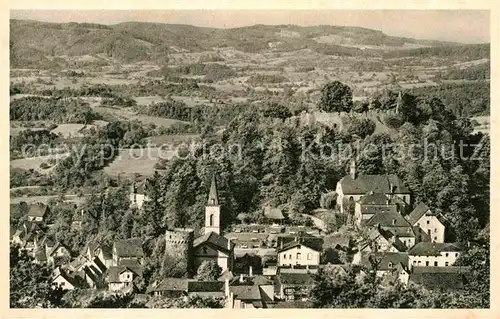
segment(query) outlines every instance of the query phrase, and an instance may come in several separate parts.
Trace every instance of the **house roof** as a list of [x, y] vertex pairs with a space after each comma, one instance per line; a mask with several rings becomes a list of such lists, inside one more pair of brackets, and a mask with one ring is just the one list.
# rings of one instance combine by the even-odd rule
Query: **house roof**
[[262, 296], [258, 285], [239, 285], [237, 286], [230, 286], [229, 289], [234, 295], [234, 299], [236, 299], [246, 301], [257, 301], [262, 300]]
[[420, 242], [413, 246], [408, 252], [409, 255], [418, 256], [440, 256], [440, 252], [459, 252], [463, 250], [456, 244], [452, 243], [442, 243], [424, 242]]
[[322, 238], [312, 237], [297, 237], [299, 238], [291, 237], [279, 237], [279, 246], [283, 241], [283, 247], [277, 250], [278, 252], [282, 252], [302, 245], [311, 249], [315, 251], [321, 252], [322, 250], [323, 242]]
[[372, 261], [377, 265], [377, 269], [382, 271], [391, 270], [399, 263], [404, 269], [408, 269], [409, 260], [408, 255], [409, 254], [397, 252], [370, 252], [362, 255], [361, 264], [369, 268], [373, 267]]
[[140, 275], [135, 272], [134, 270], [122, 265], [123, 266], [112, 266], [108, 268], [107, 275], [107, 281], [110, 282], [121, 282], [119, 277], [121, 273], [126, 272], [124, 271], [129, 271], [135, 274], [135, 275], [142, 276], [142, 270]]
[[99, 244], [95, 249], [96, 252], [99, 248], [101, 250], [104, 258], [105, 259], [107, 260], [112, 259], [112, 248], [106, 245], [102, 244]]
[[47, 212], [48, 207], [45, 204], [41, 203], [37, 203], [30, 205], [30, 208], [28, 212], [28, 216], [33, 217], [41, 217], [43, 218]]
[[143, 267], [137, 260], [131, 259], [126, 259], [124, 260], [120, 260], [118, 266], [121, 266], [126, 268], [130, 270], [136, 274], [137, 276], [142, 277], [143, 271]]
[[[225, 252], [229, 252], [234, 248], [234, 244], [231, 242], [226, 238], [214, 232], [210, 232], [206, 234], [205, 234], [200, 237], [196, 238], [193, 243], [193, 247], [197, 247], [203, 244], [208, 244], [214, 248], [221, 251]], [[228, 248], [228, 245], [230, 245], [230, 248]]]
[[225, 286], [225, 282], [217, 281], [188, 281], [188, 293], [205, 292], [224, 292]]
[[392, 204], [388, 205], [382, 205], [378, 206], [372, 205], [362, 205], [361, 208], [361, 214], [365, 214], [374, 215], [378, 213], [397, 213], [397, 206]]
[[265, 285], [273, 285], [273, 281], [264, 276], [260, 275], [257, 275], [252, 278], [252, 280], [253, 284], [258, 286]]
[[382, 227], [410, 227], [410, 225], [406, 219], [400, 214], [396, 212], [379, 212], [373, 216], [366, 222], [366, 226], [374, 226], [379, 225]]
[[71, 274], [67, 272], [63, 268], [59, 267], [54, 270], [53, 275], [53, 280], [60, 276], [63, 278], [72, 285], [76, 287], [84, 287], [85, 285], [85, 280], [76, 273]]
[[423, 285], [429, 289], [463, 289], [465, 284], [467, 281], [467, 275], [469, 272], [469, 267], [456, 267], [452, 266], [444, 267], [426, 267], [414, 266], [412, 269], [409, 280], [415, 283]]
[[49, 256], [52, 256], [58, 249], [62, 247], [69, 253], [69, 252], [68, 248], [58, 241], [58, 243], [57, 241], [53, 247], [52, 247], [48, 253]]
[[415, 237], [415, 234], [412, 228], [413, 227], [382, 227], [386, 230], [389, 231], [393, 234], [399, 237]]
[[408, 216], [406, 217], [408, 221], [412, 226], [424, 215], [428, 212], [430, 212], [430, 210], [428, 206], [421, 202], [420, 202]]
[[401, 194], [410, 194], [409, 190], [397, 176], [393, 174], [388, 174], [384, 175], [360, 175], [354, 179], [349, 175], [344, 176], [339, 182], [342, 188], [343, 195], [356, 194], [365, 194], [371, 191], [375, 193], [383, 193], [387, 194], [392, 193], [391, 184], [394, 188], [394, 193]]
[[267, 206], [265, 206], [264, 209], [264, 216], [269, 219], [278, 220], [280, 220], [284, 219], [284, 216], [281, 209], [279, 208]]
[[116, 249], [116, 253], [118, 257], [143, 257], [144, 255], [143, 249], [142, 246], [142, 242], [139, 238], [136, 238], [132, 239], [127, 239], [118, 241], [114, 243], [114, 248]]
[[387, 205], [389, 201], [389, 198], [383, 193], [376, 193], [372, 191], [371, 191], [362, 196], [357, 202], [361, 205]]
[[279, 279], [282, 285], [312, 285], [314, 282], [312, 275], [305, 273], [282, 273], [279, 275]]

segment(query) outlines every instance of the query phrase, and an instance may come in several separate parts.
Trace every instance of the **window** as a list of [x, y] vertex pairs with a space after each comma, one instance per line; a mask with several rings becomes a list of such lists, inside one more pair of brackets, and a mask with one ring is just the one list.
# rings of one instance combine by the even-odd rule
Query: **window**
[[422, 264], [421, 263], [420, 259], [418, 262], [418, 265]]
[[213, 215], [212, 213], [209, 217], [209, 226], [213, 226]]
[[429, 228], [428, 231], [427, 230], [429, 237], [431, 234], [431, 230]]
[[455, 257], [458, 257], [459, 254], [457, 253], [455, 253]]
[[127, 274], [127, 279], [129, 279], [130, 278], [130, 274]]
[[437, 236], [434, 237], [434, 242], [438, 241], [437, 240]]
[[65, 282], [61, 282], [60, 285], [61, 286], [65, 286]]
[[426, 261], [426, 266], [429, 266], [429, 261]]
[[292, 254], [289, 254], [289, 259], [292, 259]]
[[310, 253], [307, 254], [307, 259], [310, 260], [312, 259], [312, 254]]
[[448, 257], [449, 255], [449, 253], [445, 253], [445, 257]]
[[299, 260], [301, 259], [301, 253], [297, 253], [296, 255], [296, 259]]
[[436, 227], [434, 230], [434, 233], [438, 233], [436, 232], [438, 231]]
[[418, 262], [415, 260], [414, 259], [413, 264], [416, 264]]
[[389, 268], [392, 268], [393, 265], [392, 262], [389, 262], [388, 265]]
[[428, 224], [430, 224], [430, 221], [428, 220], [425, 222]]
[[417, 223], [417, 227], [420, 227], [420, 223]]
[[438, 262], [436, 260], [434, 263], [434, 266], [438, 267], [436, 266], [438, 266]]
[[449, 262], [445, 262], [445, 266], [449, 266]]
[[286, 254], [284, 254], [283, 257], [283, 259], [286, 259]]

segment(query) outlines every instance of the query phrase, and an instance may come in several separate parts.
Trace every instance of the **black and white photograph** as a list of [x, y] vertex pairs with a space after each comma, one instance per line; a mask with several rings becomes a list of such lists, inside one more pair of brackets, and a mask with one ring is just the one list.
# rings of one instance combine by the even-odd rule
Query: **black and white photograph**
[[327, 308], [490, 309], [490, 95], [491, 59], [490, 10], [413, 10], [409, 9], [309, 10], [44, 10], [12, 9], [9, 13], [9, 140], [10, 211], [9, 256], [9, 308], [141, 308], [298, 309]]

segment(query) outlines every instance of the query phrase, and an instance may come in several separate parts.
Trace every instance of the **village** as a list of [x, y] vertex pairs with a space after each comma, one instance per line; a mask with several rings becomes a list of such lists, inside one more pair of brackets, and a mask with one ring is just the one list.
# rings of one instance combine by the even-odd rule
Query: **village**
[[[279, 208], [266, 206], [262, 208], [263, 222], [258, 224], [234, 224], [224, 233], [221, 228], [221, 210], [217, 185], [217, 175], [213, 175], [205, 207], [204, 226], [199, 237], [192, 228], [170, 229], [165, 232], [165, 258], [183, 268], [187, 275], [183, 278], [163, 278], [142, 289], [137, 287], [143, 275], [145, 254], [141, 240], [136, 238], [115, 241], [112, 247], [90, 240], [78, 256], [71, 256], [69, 249], [45, 233], [47, 217], [50, 213], [50, 206], [40, 203], [32, 204], [23, 225], [11, 236], [11, 243], [19, 245], [33, 256], [35, 263], [53, 266], [52, 284], [65, 290], [84, 289], [97, 289], [123, 294], [145, 293], [152, 296], [181, 297], [195, 296], [224, 298], [226, 308], [273, 308], [288, 302], [307, 302], [314, 283], [313, 275], [321, 268], [329, 267], [341, 274], [354, 269], [362, 276], [375, 272], [377, 276], [396, 276], [404, 285], [413, 282], [431, 288], [461, 289], [464, 285], [464, 276], [468, 271], [467, 267], [453, 265], [466, 248], [446, 240], [445, 227], [446, 222], [423, 202], [413, 203], [411, 193], [397, 175], [357, 175], [356, 162], [352, 161], [347, 175], [340, 179], [333, 194], [336, 201], [335, 209], [327, 210], [328, 214], [346, 216], [344, 224], [328, 230], [313, 223], [313, 226], [292, 226]], [[210, 262], [219, 265], [221, 272], [217, 280], [200, 280], [193, 277], [199, 267]], [[148, 199], [140, 187], [134, 184], [130, 189], [130, 204], [140, 209]], [[81, 227], [83, 210], [75, 206], [76, 216], [72, 222], [72, 227]]]

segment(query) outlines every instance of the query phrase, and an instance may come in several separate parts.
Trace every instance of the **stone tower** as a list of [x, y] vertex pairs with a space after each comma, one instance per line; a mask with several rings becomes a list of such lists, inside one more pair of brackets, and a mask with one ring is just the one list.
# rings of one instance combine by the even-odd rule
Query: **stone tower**
[[211, 185], [208, 198], [208, 201], [205, 207], [205, 234], [212, 232], [220, 234], [220, 208], [218, 200], [218, 196], [216, 180], [215, 173], [212, 178]]
[[[176, 229], [166, 231], [165, 236], [165, 245], [164, 268], [167, 272], [171, 274], [174, 273], [180, 276], [188, 276], [192, 274], [193, 261], [192, 260], [192, 252], [194, 237], [194, 230], [186, 228], [174, 228]], [[169, 269], [165, 269], [167, 266]]]

